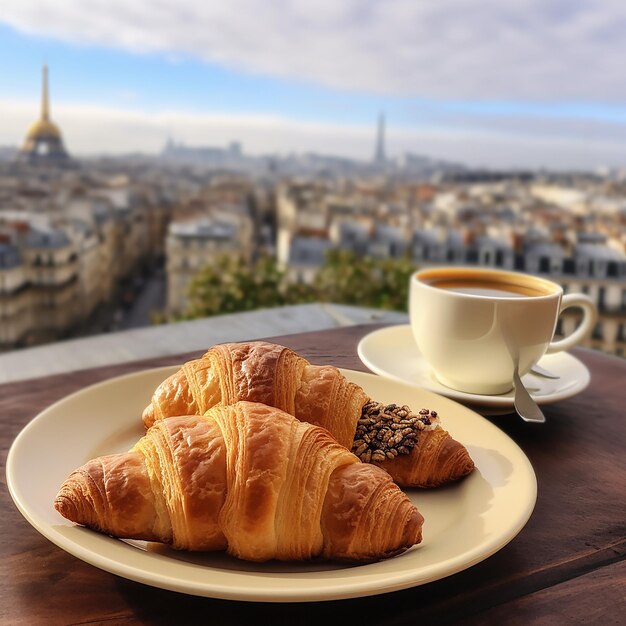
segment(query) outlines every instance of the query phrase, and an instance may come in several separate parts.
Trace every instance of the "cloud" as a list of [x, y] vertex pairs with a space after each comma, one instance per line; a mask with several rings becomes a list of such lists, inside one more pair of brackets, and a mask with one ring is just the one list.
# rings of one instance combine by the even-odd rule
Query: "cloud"
[[620, 0], [447, 0], [439, 2], [432, 0], [283, 0], [274, 3], [257, 0], [159, 0], [62, 0], [3, 0], [1, 20], [23, 31], [139, 52], [160, 52], [169, 56], [190, 55], [243, 71], [307, 81], [353, 91], [434, 98], [614, 101], [626, 100], [626, 83], [623, 79], [623, 60], [626, 56], [626, 3]]
[[[233, 140], [240, 140], [247, 155], [312, 151], [361, 159], [372, 159], [375, 142], [375, 126], [314, 123], [286, 117], [265, 115], [195, 114], [172, 111], [151, 112], [129, 108], [119, 108], [55, 101], [52, 112], [53, 118], [61, 129], [68, 149], [75, 156], [136, 151], [158, 153], [169, 136], [191, 145], [225, 146]], [[626, 127], [620, 123], [598, 122], [581, 133], [576, 121], [518, 117], [502, 120], [496, 130], [492, 124], [482, 123], [480, 117], [449, 117], [444, 126], [418, 129], [413, 127], [390, 127], [387, 134], [387, 153], [393, 157], [410, 152], [472, 165], [498, 168], [517, 167], [590, 168], [600, 165], [623, 166], [624, 144], [626, 140]], [[0, 101], [0, 145], [18, 145], [38, 113], [39, 104], [36, 100], [22, 101]]]

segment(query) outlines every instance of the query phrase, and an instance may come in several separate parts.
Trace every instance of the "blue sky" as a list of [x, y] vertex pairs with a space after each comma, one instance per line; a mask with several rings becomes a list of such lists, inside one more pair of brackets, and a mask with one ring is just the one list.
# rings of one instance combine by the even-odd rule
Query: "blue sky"
[[[141, 53], [55, 40], [49, 37], [23, 34], [8, 26], [0, 24], [0, 72], [3, 82], [2, 94], [5, 98], [28, 99], [39, 93], [41, 82], [41, 64], [46, 61], [50, 68], [55, 99], [76, 102], [94, 102], [114, 106], [128, 106], [148, 111], [156, 111], [173, 109], [195, 113], [214, 112], [276, 114], [311, 120], [347, 123], [373, 123], [380, 109], [389, 109], [406, 119], [412, 116], [410, 103], [397, 99], [333, 89], [293, 79], [284, 79], [242, 71], [233, 70], [186, 55], [174, 55], [162, 53]], [[417, 108], [420, 102], [412, 102]]]
[[[267, 151], [317, 150], [369, 159], [377, 113], [384, 110], [389, 128], [389, 153], [411, 151], [485, 165], [571, 166], [620, 165], [626, 142], [626, 93], [621, 76], [619, 29], [611, 43], [606, 28], [623, 17], [618, 3], [604, 3], [605, 11], [587, 16], [569, 10], [574, 0], [558, 16], [559, 47], [548, 57], [555, 34], [542, 23], [518, 27], [499, 41], [489, 41], [461, 15], [462, 29], [450, 27], [445, 15], [427, 13], [402, 15], [407, 6], [391, 0], [387, 6], [398, 5], [396, 14], [368, 18], [351, 2], [321, 3], [318, 15], [296, 3], [283, 13], [263, 17], [269, 22], [260, 27], [253, 18], [241, 21], [241, 12], [259, 6], [250, 0], [234, 0], [232, 13], [186, 0], [184, 13], [172, 2], [165, 19], [154, 21], [149, 2], [131, 3], [137, 29], [112, 18], [119, 0], [111, 0], [110, 14], [97, 15], [103, 3], [95, 3], [93, 12], [81, 9], [90, 1], [57, 3], [47, 0], [8, 0], [0, 23], [0, 145], [20, 143], [28, 119], [36, 115], [43, 61], [50, 66], [53, 118], [62, 126], [71, 149], [77, 152], [155, 151], [168, 134], [188, 143], [216, 143], [238, 138], [253, 152]], [[416, 24], [445, 23], [433, 36], [425, 26], [421, 38], [402, 25], [414, 18]], [[507, 32], [510, 14], [489, 15], [500, 32]], [[202, 21], [215, 25], [220, 36], [208, 37]], [[466, 45], [468, 54], [447, 54]], [[467, 3], [453, 0], [461, 14]], [[371, 53], [378, 39], [385, 45]], [[397, 43], [386, 33], [397, 33]]]

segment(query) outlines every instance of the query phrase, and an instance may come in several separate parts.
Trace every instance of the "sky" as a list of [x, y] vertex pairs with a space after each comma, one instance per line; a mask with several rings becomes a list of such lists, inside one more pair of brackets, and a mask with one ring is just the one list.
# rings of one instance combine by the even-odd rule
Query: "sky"
[[626, 166], [626, 84], [623, 60], [626, 56], [626, 4], [620, 0], [385, 0], [279, 0], [62, 0], [3, 0], [0, 15], [0, 145], [20, 145], [28, 126], [38, 117], [42, 62], [49, 64], [52, 119], [61, 127], [68, 150], [75, 155], [158, 152], [169, 138], [191, 145], [225, 146], [236, 139], [249, 154], [315, 151], [363, 159], [373, 158], [377, 116], [383, 111], [387, 123], [386, 146], [389, 157], [409, 152], [478, 166], [577, 169]]

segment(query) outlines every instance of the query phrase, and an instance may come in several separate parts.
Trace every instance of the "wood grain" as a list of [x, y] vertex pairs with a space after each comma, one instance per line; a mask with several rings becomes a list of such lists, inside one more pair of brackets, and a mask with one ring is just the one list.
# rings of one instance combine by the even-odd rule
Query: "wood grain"
[[[546, 425], [528, 425], [511, 415], [491, 419], [520, 445], [534, 465], [538, 480], [538, 502], [528, 525], [510, 544], [482, 563], [441, 581], [396, 593], [338, 602], [281, 605], [233, 602], [193, 597], [152, 588], [111, 575], [74, 558], [44, 539], [21, 517], [4, 487], [1, 494], [2, 511], [0, 545], [3, 580], [0, 602], [1, 624], [160, 624], [207, 623], [244, 624], [271, 622], [278, 624], [306, 624], [341, 619], [371, 624], [443, 623], [548, 623], [556, 615], [584, 616], [586, 623], [610, 623], [624, 611], [624, 557], [626, 553], [626, 473], [623, 457], [626, 425], [623, 407], [626, 396], [626, 361], [579, 349], [575, 354], [591, 368], [592, 382], [587, 390], [575, 397], [545, 408]], [[195, 353], [84, 371], [0, 386], [0, 442], [3, 468], [10, 443], [29, 420], [49, 404], [78, 389], [107, 378], [155, 366], [181, 362], [199, 355]], [[332, 363], [341, 367], [365, 370], [356, 354], [356, 344], [373, 326], [362, 326], [274, 338], [319, 364]]]

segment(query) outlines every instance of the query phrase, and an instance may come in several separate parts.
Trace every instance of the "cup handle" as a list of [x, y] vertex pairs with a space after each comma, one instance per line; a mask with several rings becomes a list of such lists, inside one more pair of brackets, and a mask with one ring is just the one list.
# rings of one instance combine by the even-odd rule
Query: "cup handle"
[[578, 343], [588, 334], [593, 331], [597, 318], [597, 310], [591, 298], [583, 294], [567, 294], [562, 297], [559, 313], [559, 315], [566, 309], [572, 307], [579, 307], [583, 309], [583, 319], [579, 326], [568, 336], [560, 340], [551, 342], [547, 350], [547, 354], [553, 353], [569, 349]]

